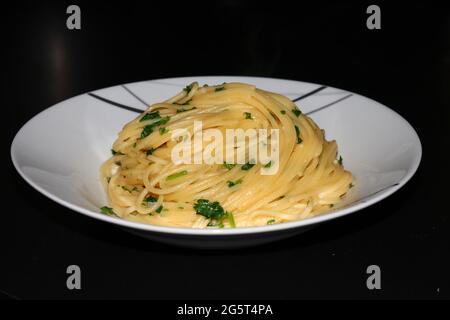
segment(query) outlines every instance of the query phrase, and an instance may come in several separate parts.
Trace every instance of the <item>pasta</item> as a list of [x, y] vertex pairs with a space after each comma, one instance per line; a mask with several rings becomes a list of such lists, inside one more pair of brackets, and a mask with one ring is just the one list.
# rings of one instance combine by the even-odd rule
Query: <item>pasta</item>
[[[339, 202], [352, 186], [352, 174], [344, 169], [341, 157], [337, 158], [337, 146], [335, 141], [326, 141], [324, 132], [307, 116], [301, 113], [293, 102], [284, 96], [259, 89], [249, 84], [235, 83], [200, 87], [195, 81], [175, 96], [161, 103], [153, 104], [142, 114], [124, 126], [113, 146], [113, 156], [101, 166], [101, 179], [106, 188], [111, 207], [103, 207], [102, 212], [116, 215], [124, 219], [163, 226], [200, 228], [213, 227], [250, 227], [291, 221], [308, 218], [324, 213]], [[207, 136], [214, 129], [225, 137], [231, 129], [269, 130], [267, 142], [251, 140], [249, 136], [218, 142], [217, 134], [208, 140]], [[252, 150], [271, 150], [271, 156], [263, 161], [256, 161]], [[186, 162], [174, 161], [174, 150], [180, 150], [181, 145], [186, 147], [184, 154]], [[194, 139], [202, 133], [201, 148], [196, 150]], [[237, 154], [231, 154], [233, 150], [243, 153], [240, 163]], [[197, 157], [203, 157], [203, 162], [193, 161]], [[177, 131], [185, 134], [174, 135]], [[201, 122], [201, 127], [194, 125]]]

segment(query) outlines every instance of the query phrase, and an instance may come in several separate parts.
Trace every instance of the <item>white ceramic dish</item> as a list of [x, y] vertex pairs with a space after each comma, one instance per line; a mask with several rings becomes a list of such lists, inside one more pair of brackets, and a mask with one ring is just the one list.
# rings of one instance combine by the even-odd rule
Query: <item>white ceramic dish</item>
[[[207, 248], [228, 247], [240, 247], [266, 243], [302, 232], [317, 224], [349, 214], [371, 205], [385, 198], [403, 186], [417, 170], [421, 157], [421, 143], [416, 133], [406, 120], [390, 109], [368, 98], [339, 89], [295, 81], [266, 78], [217, 76], [164, 79], [140, 82], [103, 89], [87, 94], [80, 95], [59, 103], [37, 115], [23, 126], [17, 134], [12, 144], [11, 153], [12, 160], [19, 174], [33, 187], [46, 196], [64, 206], [90, 217], [123, 227], [129, 231], [151, 239], [178, 245]], [[99, 179], [99, 167], [110, 155], [110, 147], [124, 124], [138, 115], [134, 110], [144, 110], [146, 105], [167, 99], [192, 81], [211, 84], [227, 82], [244, 82], [253, 84], [260, 88], [284, 94], [294, 100], [303, 112], [310, 115], [326, 133], [327, 139], [336, 139], [346, 168], [354, 174], [356, 182], [350, 193], [343, 202], [330, 213], [300, 221], [261, 227], [226, 229], [195, 229], [163, 227], [132, 222], [100, 214], [98, 209], [108, 203]]]

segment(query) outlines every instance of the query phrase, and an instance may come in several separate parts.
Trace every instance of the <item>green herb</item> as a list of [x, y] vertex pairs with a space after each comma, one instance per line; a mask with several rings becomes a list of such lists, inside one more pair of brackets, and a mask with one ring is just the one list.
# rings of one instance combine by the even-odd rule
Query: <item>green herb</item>
[[159, 111], [154, 111], [156, 112], [147, 113], [140, 119], [140, 123], [141, 122], [148, 120], [160, 118], [160, 114]]
[[170, 118], [171, 117], [167, 116], [163, 118], [162, 118], [158, 121], [154, 123], [157, 126], [163, 125], [169, 122]]
[[183, 176], [188, 174], [187, 170], [185, 170], [169, 175], [168, 177], [167, 175], [166, 181], [174, 180], [175, 179]]
[[152, 148], [150, 148], [150, 149], [146, 151], [146, 155], [152, 155], [153, 153], [156, 149]]
[[160, 127], [159, 130], [160, 135], [163, 135], [169, 131], [168, 129], [164, 127]]
[[354, 186], [351, 182], [349, 185], [349, 189], [353, 188]]
[[297, 137], [297, 144], [303, 143], [302, 142], [302, 140], [300, 136], [300, 130], [298, 126], [296, 125], [295, 124], [295, 129]]
[[228, 221], [230, 225], [230, 227], [235, 228], [236, 226], [233, 213], [227, 211], [226, 213]]
[[215, 92], [217, 92], [225, 90], [225, 87], [221, 86], [223, 87], [219, 87], [215, 88]]
[[155, 211], [155, 212], [160, 213], [162, 212], [163, 208], [162, 204], [161, 206], [158, 207]]
[[[192, 100], [193, 99], [189, 99], [189, 100], [183, 103], [173, 102], [173, 104], [180, 105], [189, 105], [189, 104]], [[187, 111], [186, 109], [182, 108], [183, 111], [181, 111], [179, 112]], [[195, 107], [191, 109], [188, 110], [196, 109], [195, 108]], [[178, 109], [177, 112], [178, 113], [179, 113]]]
[[196, 211], [196, 213], [205, 217], [209, 219], [221, 219], [225, 214], [225, 212], [221, 205], [217, 201], [213, 202], [208, 201], [210, 200], [203, 199], [199, 199], [193, 206], [193, 207]]
[[249, 162], [245, 163], [247, 164], [242, 165], [241, 169], [245, 171], [247, 171], [251, 169], [255, 164], [253, 164]]
[[113, 210], [112, 208], [105, 206], [104, 206], [100, 208], [101, 213], [109, 216], [114, 216], [116, 215]]
[[342, 166], [343, 164], [343, 159], [341, 155], [338, 160], [338, 164]]
[[137, 143], [136, 141], [133, 145], [133, 148], [136, 148]]
[[153, 131], [153, 127], [152, 125], [148, 125], [144, 127], [142, 132], [141, 133], [141, 139], [145, 138], [146, 137], [152, 133]]
[[285, 110], [281, 110], [281, 112], [283, 115], [287, 113], [286, 112]]
[[190, 109], [180, 108], [176, 110], [176, 113], [180, 113], [193, 110], [197, 108], [195, 107], [194, 107]]
[[271, 225], [275, 223], [277, 221], [275, 219], [271, 219], [267, 221], [267, 225]]
[[188, 94], [189, 94], [192, 89], [193, 85], [194, 84], [190, 84], [186, 86], [183, 90], [184, 91]]
[[334, 204], [330, 204], [329, 207], [332, 208], [334, 207]]
[[272, 165], [272, 161], [269, 161], [268, 163], [264, 165], [264, 168], [270, 168]]
[[239, 179], [235, 181], [227, 181], [228, 187], [230, 187], [230, 188], [238, 184], [240, 184], [244, 181], [241, 179]]
[[125, 155], [123, 153], [115, 151], [114, 149], [111, 149], [111, 152], [113, 156], [118, 155]]
[[179, 206], [178, 209], [183, 210], [184, 208], [185, 207]]
[[171, 119], [169, 118], [171, 117], [167, 116], [151, 124], [145, 126], [142, 131], [141, 134], [141, 139], [145, 138], [146, 137], [152, 133], [154, 128], [165, 124]]
[[229, 164], [225, 162], [224, 162], [223, 166], [227, 169], [229, 170], [233, 169], [236, 165], [237, 164]]
[[299, 117], [300, 116], [302, 112], [298, 109], [297, 108], [293, 108], [292, 111], [296, 117]]
[[244, 112], [245, 118], [246, 119], [253, 119], [252, 116], [253, 115], [249, 112]]
[[145, 202], [149, 203], [153, 203], [158, 201], [158, 199], [152, 196], [149, 196], [145, 198], [144, 201]]
[[125, 186], [121, 186], [122, 189], [130, 193], [133, 191], [129, 189]]

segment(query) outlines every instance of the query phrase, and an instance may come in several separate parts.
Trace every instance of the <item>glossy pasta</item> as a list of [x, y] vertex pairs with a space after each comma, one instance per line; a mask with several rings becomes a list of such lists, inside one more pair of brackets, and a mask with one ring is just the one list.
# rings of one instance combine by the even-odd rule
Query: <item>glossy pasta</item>
[[[325, 212], [338, 203], [352, 186], [352, 174], [343, 168], [342, 158], [338, 158], [336, 141], [326, 141], [324, 132], [308, 116], [301, 114], [293, 102], [281, 95], [261, 90], [247, 84], [235, 83], [201, 87], [194, 83], [169, 100], [151, 105], [143, 114], [124, 126], [113, 146], [113, 156], [101, 166], [101, 177], [108, 194], [110, 205], [101, 209], [125, 219], [164, 226], [201, 228], [210, 227], [246, 227], [280, 223], [308, 218]], [[276, 173], [268, 176], [260, 173], [273, 162], [250, 164], [250, 160], [245, 164], [222, 163], [210, 164], [175, 164], [172, 157], [173, 148], [182, 140], [193, 139], [195, 127], [193, 121], [201, 121], [203, 133], [212, 128], [221, 130], [242, 128], [277, 129], [279, 154]], [[215, 204], [219, 210], [215, 216], [206, 214], [197, 206], [202, 200], [204, 204]], [[190, 137], [180, 137], [173, 139], [172, 134], [178, 129], [184, 129], [191, 133]], [[250, 150], [245, 149], [247, 157]]]

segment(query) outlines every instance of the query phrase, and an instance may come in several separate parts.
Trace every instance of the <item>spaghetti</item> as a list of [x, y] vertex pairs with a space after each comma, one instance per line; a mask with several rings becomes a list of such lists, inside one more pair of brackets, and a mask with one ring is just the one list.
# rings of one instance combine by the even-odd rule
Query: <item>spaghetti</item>
[[[324, 132], [308, 116], [301, 114], [294, 103], [284, 96], [258, 89], [251, 85], [240, 83], [234, 83], [201, 87], [195, 82], [167, 101], [151, 105], [145, 112], [124, 126], [113, 146], [113, 156], [101, 166], [101, 178], [105, 185], [110, 201], [111, 208], [105, 206], [102, 210], [128, 220], [164, 226], [201, 228], [210, 227], [242, 227], [259, 226], [303, 219], [324, 213], [340, 201], [352, 185], [352, 174], [344, 169], [341, 158], [337, 158], [337, 146], [335, 141], [326, 141]], [[250, 144], [245, 147], [246, 164], [237, 164], [232, 161], [210, 164], [200, 163], [174, 163], [172, 152], [179, 142], [194, 139], [196, 121], [201, 122], [201, 132], [216, 129], [224, 133], [229, 129], [277, 129], [279, 155], [276, 165], [276, 174], [260, 174], [265, 170], [275, 165], [272, 160], [266, 163], [254, 162], [249, 158]], [[172, 133], [181, 129], [191, 134], [174, 139]], [[227, 141], [223, 147], [222, 153], [231, 142]]]

